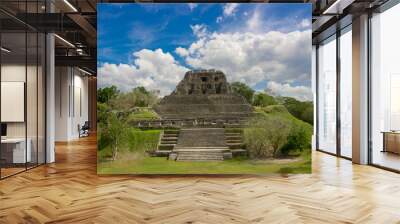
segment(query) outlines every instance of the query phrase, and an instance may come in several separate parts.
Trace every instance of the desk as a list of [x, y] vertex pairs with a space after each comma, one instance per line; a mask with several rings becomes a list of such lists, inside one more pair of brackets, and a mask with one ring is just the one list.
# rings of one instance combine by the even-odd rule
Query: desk
[[398, 154], [400, 154], [400, 132], [398, 131], [395, 132], [389, 131], [385, 132], [381, 132], [383, 133], [383, 151], [381, 152], [390, 152]]
[[5, 139], [1, 139], [1, 151], [2, 149], [1, 155], [2, 159], [4, 159], [6, 163], [20, 164], [21, 163], [31, 162], [31, 139], [28, 138], [26, 142], [28, 143], [25, 152], [25, 138], [7, 138]]

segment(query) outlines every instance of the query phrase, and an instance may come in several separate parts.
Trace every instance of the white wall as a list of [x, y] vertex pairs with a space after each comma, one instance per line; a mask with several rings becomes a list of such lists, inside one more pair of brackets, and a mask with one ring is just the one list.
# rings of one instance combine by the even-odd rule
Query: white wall
[[75, 68], [69, 67], [56, 67], [56, 75], [55, 108], [55, 120], [56, 125], [55, 140], [58, 141], [70, 141], [79, 138], [78, 125], [83, 125], [85, 121], [88, 121], [88, 78], [81, 72]]

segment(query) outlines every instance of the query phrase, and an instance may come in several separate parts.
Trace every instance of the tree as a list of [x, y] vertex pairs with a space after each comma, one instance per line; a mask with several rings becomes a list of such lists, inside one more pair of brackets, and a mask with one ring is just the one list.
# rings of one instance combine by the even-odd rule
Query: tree
[[244, 141], [251, 157], [255, 158], [272, 157], [276, 157], [280, 154], [280, 150], [287, 142], [288, 136], [290, 132], [291, 124], [286, 120], [282, 118], [276, 117], [259, 116], [250, 120], [248, 127], [244, 131]]
[[147, 91], [145, 87], [141, 86], [137, 87], [136, 87], [132, 90], [135, 91], [139, 92], [145, 95], [149, 95], [150, 93], [151, 92]]
[[264, 106], [276, 105], [277, 103], [273, 96], [271, 96], [265, 93], [256, 93], [253, 98], [253, 105], [255, 106], [266, 107]]
[[254, 90], [247, 85], [243, 83], [239, 82], [233, 82], [231, 85], [232, 91], [237, 94], [242, 96], [246, 99], [248, 103], [252, 104], [254, 92]]
[[111, 107], [115, 110], [129, 112], [132, 108], [139, 107], [148, 107], [152, 106], [158, 102], [158, 98], [154, 93], [147, 91], [144, 87], [140, 86], [135, 88], [134, 88], [129, 92], [123, 93], [119, 93], [117, 97], [113, 98], [110, 102]]
[[125, 123], [121, 118], [116, 115], [118, 114], [114, 112], [110, 112], [108, 115], [107, 123], [103, 129], [103, 133], [102, 134], [106, 136], [110, 140], [112, 151], [112, 158], [114, 161], [117, 157], [119, 149], [120, 143], [121, 145], [122, 140], [126, 134], [126, 127]]
[[313, 125], [313, 103], [310, 101], [305, 101], [303, 102], [291, 97], [283, 97], [279, 98], [279, 100], [288, 110], [293, 116], [310, 124]]
[[101, 103], [107, 103], [112, 99], [118, 96], [119, 92], [119, 91], [116, 86], [112, 85], [113, 86], [101, 88], [97, 90], [97, 101]]
[[281, 152], [284, 155], [288, 155], [291, 151], [295, 150], [299, 150], [301, 151], [304, 149], [310, 148], [311, 146], [311, 133], [307, 130], [306, 129], [304, 125], [299, 125], [294, 123], [292, 124], [291, 129], [287, 139], [287, 143], [282, 147]]

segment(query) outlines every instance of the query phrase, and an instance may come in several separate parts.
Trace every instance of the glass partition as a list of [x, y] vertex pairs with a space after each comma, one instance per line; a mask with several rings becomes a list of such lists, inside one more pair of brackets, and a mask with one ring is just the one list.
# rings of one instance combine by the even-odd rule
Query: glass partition
[[352, 37], [351, 26], [349, 26], [341, 31], [340, 42], [340, 102], [340, 144], [341, 142], [340, 151], [341, 155], [348, 158], [352, 158]]
[[21, 32], [3, 33], [1, 35], [2, 56], [1, 59], [1, 123], [2, 128], [1, 145], [2, 171], [1, 169], [2, 178], [26, 170], [26, 162], [30, 162], [31, 152], [26, 150], [27, 145], [26, 142], [26, 105], [26, 77], [27, 73], [26, 60], [27, 56], [26, 47], [26, 32]]
[[333, 36], [319, 45], [318, 52], [318, 122], [318, 149], [324, 151], [331, 153], [336, 153], [336, 83], [336, 36]]
[[[45, 60], [46, 56], [45, 49], [46, 40], [44, 34], [24, 23], [15, 19], [11, 16], [0, 12], [0, 45], [1, 49], [0, 66], [0, 95], [1, 93], [0, 102], [1, 139], [0, 150], [0, 177], [1, 179], [39, 165], [45, 163]], [[15, 2], [1, 2], [0, 7], [6, 6], [10, 9], [16, 9], [19, 14], [25, 12], [34, 13], [43, 11], [43, 1], [21, 1], [14, 5]]]
[[398, 55], [400, 51], [400, 33], [397, 28], [400, 20], [400, 5], [397, 5], [380, 14], [374, 15], [371, 20], [372, 57], [371, 90], [370, 108], [371, 132], [372, 147], [371, 162], [376, 165], [396, 170], [400, 170], [400, 73], [400, 65]]

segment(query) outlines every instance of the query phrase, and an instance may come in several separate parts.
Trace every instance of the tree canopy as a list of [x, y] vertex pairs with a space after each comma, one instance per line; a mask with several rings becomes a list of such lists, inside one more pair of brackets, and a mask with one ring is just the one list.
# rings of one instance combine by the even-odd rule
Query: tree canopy
[[112, 85], [112, 86], [101, 88], [97, 90], [97, 102], [103, 103], [107, 103], [112, 99], [116, 97], [119, 93], [119, 91], [116, 86]]
[[252, 104], [254, 92], [255, 92], [253, 89], [244, 83], [240, 82], [233, 82], [231, 85], [233, 92], [242, 96], [248, 101], [248, 103]]
[[261, 93], [256, 93], [253, 98], [253, 106], [258, 106], [263, 107], [272, 105], [276, 105], [277, 103], [277, 102], [274, 98], [274, 97], [269, 95], [265, 93], [263, 93], [259, 92]]
[[312, 125], [313, 123], [313, 102], [309, 101], [305, 101], [303, 102], [291, 97], [281, 97], [279, 100], [288, 110], [291, 114], [297, 118], [306, 122]]

